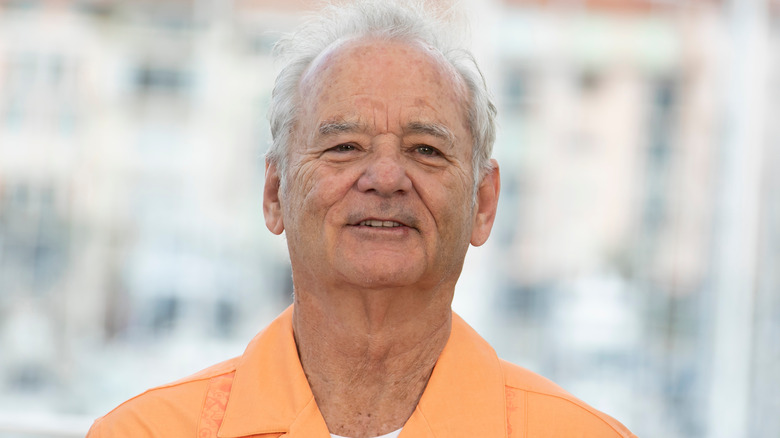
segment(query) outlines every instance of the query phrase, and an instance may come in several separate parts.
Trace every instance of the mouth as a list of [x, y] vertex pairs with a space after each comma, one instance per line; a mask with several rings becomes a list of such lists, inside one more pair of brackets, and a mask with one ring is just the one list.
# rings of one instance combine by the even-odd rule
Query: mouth
[[391, 216], [378, 217], [376, 216], [353, 216], [350, 221], [348, 221], [349, 226], [359, 229], [381, 231], [387, 231], [416, 230], [416, 221], [411, 215], [393, 215]]
[[418, 230], [418, 221], [414, 215], [405, 211], [400, 211], [393, 213], [389, 212], [381, 213], [375, 215], [365, 211], [361, 212], [357, 211], [347, 216], [346, 225], [355, 229], [382, 231], [388, 232], [393, 231], [398, 232], [404, 230]]
[[377, 228], [391, 228], [404, 227], [405, 225], [401, 223], [395, 221], [389, 220], [381, 220], [370, 219], [361, 221], [356, 225]]

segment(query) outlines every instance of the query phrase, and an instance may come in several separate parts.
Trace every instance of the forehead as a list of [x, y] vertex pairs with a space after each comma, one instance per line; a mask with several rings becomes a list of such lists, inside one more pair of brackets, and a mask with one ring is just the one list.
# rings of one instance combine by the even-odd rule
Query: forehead
[[419, 118], [430, 119], [450, 125], [466, 125], [466, 88], [457, 72], [439, 53], [420, 44], [376, 39], [364, 39], [344, 42], [327, 50], [314, 61], [302, 78], [300, 85], [304, 113], [319, 119], [342, 117], [346, 119], [365, 117], [367, 113], [385, 112], [386, 117], [408, 118], [410, 113]]

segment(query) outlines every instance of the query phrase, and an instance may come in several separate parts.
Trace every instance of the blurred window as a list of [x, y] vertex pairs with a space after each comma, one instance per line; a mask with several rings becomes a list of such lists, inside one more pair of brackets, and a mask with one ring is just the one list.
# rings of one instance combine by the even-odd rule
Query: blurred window
[[0, 3], [7, 9], [33, 9], [38, 7], [43, 4], [43, 0], [7, 0]]
[[509, 112], [518, 113], [523, 113], [530, 109], [530, 105], [533, 97], [533, 93], [532, 74], [526, 66], [513, 64], [509, 63], [504, 71], [503, 96], [503, 109]]
[[189, 93], [191, 86], [191, 77], [189, 72], [183, 69], [169, 67], [146, 65], [142, 65], [135, 71], [134, 78], [134, 85], [137, 93], [141, 95], [162, 94], [184, 95]]

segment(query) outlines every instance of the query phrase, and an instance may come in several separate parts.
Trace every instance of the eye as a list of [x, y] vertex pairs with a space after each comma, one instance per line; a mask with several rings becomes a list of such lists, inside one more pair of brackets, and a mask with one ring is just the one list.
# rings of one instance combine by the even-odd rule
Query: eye
[[426, 145], [422, 144], [424, 145], [417, 145], [415, 149], [416, 149], [416, 151], [422, 155], [429, 156], [436, 156], [441, 155], [439, 151], [435, 148], [431, 146]]
[[355, 145], [347, 143], [343, 143], [345, 144], [340, 144], [329, 149], [326, 151], [341, 152], [350, 152], [356, 150], [356, 149]]

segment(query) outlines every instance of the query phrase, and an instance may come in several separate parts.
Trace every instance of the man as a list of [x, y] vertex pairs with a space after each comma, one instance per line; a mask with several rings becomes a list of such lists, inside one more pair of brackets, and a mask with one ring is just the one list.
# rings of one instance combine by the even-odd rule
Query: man
[[293, 275], [294, 305], [255, 338], [242, 356], [215, 366], [183, 380], [143, 393], [97, 421], [88, 436], [233, 437], [378, 437], [618, 437], [632, 436], [620, 423], [582, 403], [546, 379], [498, 359], [493, 349], [449, 309], [469, 244], [483, 245], [492, 229], [499, 193], [499, 168], [489, 156], [494, 138], [494, 110], [480, 73], [468, 52], [449, 46], [435, 22], [418, 6], [367, 0], [351, 5], [327, 8], [320, 17], [279, 44], [288, 61], [276, 81], [270, 117], [274, 142], [267, 158], [263, 209], [267, 226], [274, 234], [286, 233]]

